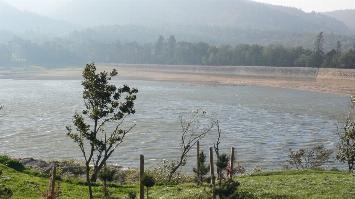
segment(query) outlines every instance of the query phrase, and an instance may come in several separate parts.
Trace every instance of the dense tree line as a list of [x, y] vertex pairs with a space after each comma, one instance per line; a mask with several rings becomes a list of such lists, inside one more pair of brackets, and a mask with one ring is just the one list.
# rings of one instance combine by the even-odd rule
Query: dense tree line
[[56, 66], [75, 65], [93, 61], [97, 62], [114, 63], [147, 64], [170, 64], [193, 65], [226, 65], [269, 66], [310, 67], [326, 67], [349, 68], [355, 68], [355, 48], [344, 51], [340, 41], [335, 48], [327, 52], [323, 49], [324, 37], [322, 32], [315, 38], [314, 49], [308, 49], [301, 47], [287, 47], [280, 45], [270, 45], [266, 46], [245, 44], [235, 45], [236, 46], [226, 45], [216, 46], [201, 42], [196, 43], [177, 41], [173, 35], [167, 38], [160, 36], [156, 42], [150, 43], [140, 44], [136, 42], [123, 43], [119, 42], [109, 43], [89, 41], [74, 41], [58, 40], [49, 42], [35, 43], [30, 41], [19, 39], [0, 45], [0, 66], [29, 65]]

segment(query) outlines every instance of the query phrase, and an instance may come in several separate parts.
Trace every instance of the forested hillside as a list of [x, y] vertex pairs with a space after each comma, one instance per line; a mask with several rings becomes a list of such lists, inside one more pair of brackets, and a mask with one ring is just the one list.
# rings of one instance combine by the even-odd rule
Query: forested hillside
[[355, 30], [355, 10], [339, 10], [335, 11], [329, 12], [324, 13], [324, 14], [332, 17], [342, 22], [346, 25], [354, 32]]
[[99, 25], [136, 25], [153, 26], [166, 25], [173, 26], [177, 25], [198, 26], [234, 28], [245, 29], [269, 31], [305, 32], [320, 32], [318, 31], [345, 33], [348, 31], [348, 27], [341, 22], [331, 17], [318, 13], [306, 13], [298, 9], [259, 3], [248, 0], [149, 0], [104, 0], [100, 1], [92, 0], [77, 0], [71, 2], [52, 16], [61, 19], [66, 19], [78, 24], [84, 24], [88, 26]]
[[11, 42], [5, 45], [0, 45], [0, 66], [15, 66], [38, 65], [51, 67], [71, 65], [81, 65], [87, 62], [114, 63], [147, 64], [214, 65], [227, 65], [268, 66], [286, 66], [309, 67], [324, 67], [355, 68], [355, 49], [348, 50], [344, 50], [341, 42], [331, 50], [324, 50], [323, 46], [324, 42], [324, 37], [321, 33], [321, 37], [317, 43], [318, 38], [314, 38], [314, 50], [307, 49], [302, 47], [287, 47], [280, 45], [267, 45], [267, 46], [243, 44], [237, 45], [213, 45], [202, 42], [193, 42], [177, 41], [175, 37], [171, 36], [167, 38], [160, 36], [157, 41], [149, 43], [123, 42], [118, 41], [113, 43], [95, 42], [88, 40], [73, 42], [74, 41], [59, 40], [37, 44], [30, 41], [18, 39]]
[[29, 34], [32, 36], [55, 36], [62, 35], [69, 32], [74, 30], [75, 26], [68, 22], [65, 22], [61, 20], [57, 20], [53, 19], [33, 13], [25, 11], [20, 10], [0, 0], [0, 42], [2, 41], [1, 37], [4, 37], [4, 31], [5, 31], [17, 34], [21, 36], [25, 36], [29, 38]]
[[[75, 65], [93, 61], [100, 62], [108, 62], [154, 64], [190, 64], [213, 65], [239, 65], [296, 66], [343, 67], [349, 68], [354, 67], [353, 55], [355, 38], [351, 31], [351, 14], [344, 17], [334, 17], [319, 13], [307, 13], [299, 9], [259, 3], [247, 0], [104, 0], [100, 1], [90, 0], [82, 0], [70, 1], [56, 12], [47, 17], [18, 9], [0, 1], [0, 66], [5, 67], [36, 65], [47, 66], [56, 66]], [[316, 36], [320, 32], [324, 32], [324, 36], [322, 60], [314, 62], [314, 43]], [[160, 34], [170, 38], [161, 38], [157, 39]]]

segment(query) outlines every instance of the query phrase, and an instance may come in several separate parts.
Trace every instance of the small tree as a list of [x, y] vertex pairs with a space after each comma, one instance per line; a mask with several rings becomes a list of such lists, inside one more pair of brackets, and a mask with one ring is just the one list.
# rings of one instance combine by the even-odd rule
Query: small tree
[[198, 183], [203, 182], [204, 178], [208, 173], [210, 168], [208, 167], [210, 166], [206, 165], [206, 156], [202, 150], [199, 154], [199, 161], [198, 159], [199, 163], [199, 168], [194, 168], [193, 170], [194, 174], [195, 172], [196, 180]]
[[[216, 142], [213, 147], [216, 154], [217, 162], [217, 164], [220, 159], [220, 153], [219, 148], [221, 136], [221, 132], [222, 132], [220, 128], [219, 121], [217, 120], [216, 119], [215, 123], [217, 130], [218, 136]], [[219, 180], [219, 182], [221, 182], [220, 177], [221, 171], [219, 169], [221, 168], [217, 166], [216, 171], [217, 169], [217, 176]]]
[[324, 47], [323, 49], [324, 43], [324, 36], [323, 32], [320, 32], [317, 36], [315, 41], [314, 44], [313, 58], [313, 62], [314, 66], [318, 68], [322, 65], [324, 56]]
[[[240, 185], [240, 183], [231, 179], [228, 180], [222, 184], [215, 190], [216, 194], [217, 195], [218, 195], [220, 199], [234, 199], [245, 198], [241, 196], [240, 195], [238, 192], [238, 189]], [[249, 196], [248, 198], [250, 198]]]
[[209, 132], [210, 132], [214, 125], [211, 121], [204, 121], [201, 119], [206, 118], [206, 112], [199, 110], [194, 111], [190, 117], [180, 116], [180, 123], [182, 132], [181, 133], [181, 141], [180, 143], [181, 151], [179, 159], [176, 161], [171, 162], [169, 170], [168, 178], [168, 182], [172, 182], [171, 181], [174, 175], [178, 170], [180, 168], [185, 165], [187, 160], [187, 156], [190, 150], [195, 146], [197, 142]]
[[341, 63], [342, 49], [342, 45], [341, 41], [337, 41], [336, 56], [336, 67], [339, 67], [337, 68], [341, 67]]
[[[12, 190], [8, 188], [1, 184], [0, 185], [0, 198], [5, 198], [3, 199], [11, 198], [13, 194]], [[2, 170], [0, 170], [0, 184], [2, 181], [2, 174], [3, 174]], [[1, 104], [0, 106], [0, 110], [2, 110], [3, 106]], [[1, 158], [3, 159], [7, 159], [7, 156], [2, 156], [6, 158]]]
[[229, 162], [229, 158], [227, 154], [220, 154], [220, 150], [219, 146], [221, 142], [221, 137], [222, 131], [218, 120], [217, 120], [214, 122], [217, 129], [218, 136], [217, 139], [216, 143], [214, 145], [214, 149], [216, 154], [217, 162], [216, 164], [217, 168], [217, 176], [219, 181], [219, 185], [221, 186], [222, 180], [224, 177], [223, 173], [225, 172], [223, 171], [227, 171], [227, 169]]
[[146, 175], [145, 175], [143, 179], [143, 184], [147, 189], [147, 199], [149, 199], [149, 188], [153, 187], [155, 184], [155, 180], [152, 176]]
[[353, 169], [354, 171], [355, 159], [355, 119], [353, 115], [354, 111], [355, 101], [353, 97], [351, 98], [352, 104], [351, 109], [345, 121], [344, 128], [340, 131], [338, 131], [339, 138], [339, 142], [337, 146], [337, 154], [336, 158], [340, 161], [343, 162], [347, 162], [349, 171], [350, 173]]
[[289, 158], [288, 162], [290, 166], [296, 168], [296, 169], [311, 168], [319, 168], [322, 166], [329, 160], [330, 156], [333, 152], [332, 150], [328, 149], [325, 148], [324, 145], [317, 145], [317, 146], [310, 148], [305, 148], [307, 149], [302, 148], [298, 150], [294, 151], [291, 148], [290, 151]]
[[224, 178], [224, 173], [227, 169], [229, 162], [229, 158], [227, 154], [221, 154], [217, 157], [217, 161], [216, 165], [217, 167], [217, 172], [219, 183], [220, 187], [222, 183], [222, 181]]
[[[110, 80], [117, 75], [117, 71], [115, 69], [108, 73], [104, 71], [97, 74], [95, 64], [87, 64], [82, 74], [83, 78], [82, 85], [84, 89], [83, 94], [85, 109], [80, 113], [75, 113], [73, 118], [74, 130], [69, 126], [67, 126], [67, 134], [79, 147], [85, 160], [86, 172], [86, 179], [89, 191], [89, 195], [90, 199], [93, 199], [92, 186], [92, 182], [96, 182], [98, 174], [117, 147], [122, 143], [125, 137], [133, 127], [133, 126], [127, 129], [122, 129], [122, 124], [127, 115], [135, 114], [134, 103], [138, 89], [132, 89], [126, 85], [118, 88], [114, 85], [110, 84]], [[93, 162], [93, 169], [89, 166]]]
[[107, 182], [112, 182], [114, 179], [115, 173], [116, 175], [116, 170], [112, 169], [111, 169], [105, 165], [103, 169], [101, 170], [99, 174], [99, 178], [103, 183], [103, 190], [104, 198], [107, 199], [111, 198], [110, 195], [111, 195], [107, 185]]

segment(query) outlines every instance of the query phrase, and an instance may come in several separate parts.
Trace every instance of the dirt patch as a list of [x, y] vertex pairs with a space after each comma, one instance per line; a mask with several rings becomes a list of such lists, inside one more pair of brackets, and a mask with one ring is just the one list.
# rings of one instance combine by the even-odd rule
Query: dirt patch
[[[259, 67], [247, 66], [243, 67], [235, 66], [195, 66], [149, 65], [108, 64], [99, 64], [98, 70], [109, 70], [113, 68], [117, 68], [119, 72], [119, 77], [126, 79], [151, 80], [160, 81], [175, 81], [201, 83], [223, 84], [232, 85], [244, 85], [265, 86], [281, 88], [286, 88], [311, 91], [342, 94], [355, 94], [355, 70], [347, 69], [324, 69], [308, 68], [286, 67]], [[37, 69], [33, 71], [0, 71], [0, 78], [27, 79], [81, 79], [82, 68], [68, 68], [64, 69]]]

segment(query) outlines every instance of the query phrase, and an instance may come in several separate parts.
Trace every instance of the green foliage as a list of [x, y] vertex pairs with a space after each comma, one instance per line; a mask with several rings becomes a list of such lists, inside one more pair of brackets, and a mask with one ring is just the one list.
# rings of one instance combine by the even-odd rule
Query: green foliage
[[206, 164], [206, 156], [202, 150], [199, 155], [199, 161], [198, 159], [199, 165], [199, 169], [195, 168], [193, 168], [193, 171], [195, 175], [195, 180], [198, 182], [203, 182], [210, 169], [209, 165]]
[[[238, 182], [240, 182], [239, 193], [252, 193], [257, 198], [269, 199], [276, 198], [296, 199], [311, 198], [320, 199], [327, 198], [338, 199], [345, 198], [349, 199], [354, 198], [353, 189], [355, 185], [354, 176], [346, 172], [322, 171], [307, 170], [307, 171], [296, 170], [294, 171], [283, 171], [277, 172], [261, 173], [254, 175], [238, 177]], [[0, 164], [0, 170], [3, 170], [3, 174], [2, 181], [7, 187], [13, 191], [13, 199], [37, 199], [41, 197], [41, 193], [38, 190], [38, 186], [42, 191], [48, 186], [48, 178], [39, 177], [16, 171]], [[182, 183], [177, 185], [161, 186], [154, 186], [150, 191], [151, 198], [188, 199], [196, 198], [197, 199], [205, 199], [210, 197], [210, 190], [209, 186], [198, 186], [194, 183]], [[82, 183], [73, 183], [70, 181], [61, 182], [62, 198], [88, 199], [87, 186]], [[138, 189], [138, 184], [133, 185], [113, 186], [109, 187], [110, 191], [114, 197], [121, 198], [125, 198], [131, 192], [136, 192]], [[95, 198], [102, 198], [101, 186], [94, 186]]]
[[86, 173], [85, 169], [85, 165], [81, 162], [73, 160], [64, 160], [60, 161], [56, 161], [56, 163], [58, 167], [58, 171], [60, 171], [60, 175], [63, 176], [72, 176], [77, 177], [85, 174]]
[[238, 188], [240, 185], [240, 183], [236, 181], [229, 179], [229, 180], [223, 183], [218, 187], [217, 187], [215, 191], [217, 196], [218, 195], [220, 199], [237, 199], [241, 198], [238, 193]]
[[322, 166], [329, 160], [330, 156], [333, 152], [334, 151], [325, 148], [324, 145], [319, 145], [314, 147], [305, 149], [301, 149], [294, 151], [290, 149], [289, 159], [290, 158], [288, 161], [289, 165], [293, 168], [299, 169], [312, 168], [319, 168]]
[[252, 193], [255, 198], [270, 199], [280, 198], [285, 199], [302, 199], [306, 198], [319, 199], [329, 198], [336, 199], [354, 199], [353, 188], [355, 185], [354, 176], [344, 172], [340, 172], [316, 170], [290, 170], [288, 171], [284, 171], [261, 173], [255, 175], [238, 177], [238, 181], [240, 182], [240, 193]]
[[6, 165], [7, 166], [18, 171], [22, 171], [26, 169], [25, 168], [24, 165], [17, 160], [13, 159], [8, 156], [4, 155], [0, 155], [0, 164]]
[[[91, 183], [97, 180], [98, 174], [117, 147], [122, 143], [125, 137], [133, 127], [133, 126], [127, 129], [122, 129], [122, 125], [124, 118], [131, 114], [135, 114], [134, 103], [138, 90], [125, 85], [117, 88], [115, 85], [109, 82], [119, 73], [114, 69], [109, 73], [105, 71], [97, 73], [95, 64], [87, 64], [82, 75], [84, 80], [82, 81], [83, 91], [83, 96], [85, 108], [81, 113], [75, 113], [73, 117], [74, 131], [71, 126], [67, 126], [67, 134], [79, 147], [85, 160], [86, 172], [86, 178], [89, 188], [90, 198], [93, 198], [91, 186]], [[92, 172], [90, 165], [92, 162], [94, 163]], [[108, 126], [114, 127], [109, 129]]]
[[355, 58], [355, 48], [347, 52], [343, 53], [341, 57], [340, 58], [340, 67], [345, 68], [354, 68]]
[[176, 171], [175, 173], [169, 181], [169, 176], [171, 171], [175, 166], [175, 161], [173, 161], [163, 160], [158, 166], [152, 170], [148, 171], [147, 173], [155, 178], [157, 184], [161, 185], [172, 184], [170, 185], [175, 185], [180, 183], [184, 183], [193, 182], [194, 180], [191, 176], [185, 175], [180, 171]]
[[347, 117], [345, 121], [344, 126], [338, 133], [339, 137], [339, 142], [337, 146], [337, 153], [336, 158], [340, 161], [346, 163], [347, 163], [349, 171], [349, 172], [354, 170], [355, 160], [355, 119], [353, 115], [354, 113], [355, 98], [352, 98], [352, 101], [353, 105], [350, 112]]
[[223, 171], [224, 170], [227, 168], [229, 162], [229, 158], [227, 154], [220, 154], [217, 160], [216, 167], [217, 165], [217, 168]]
[[115, 176], [117, 171], [108, 167], [104, 167], [104, 169], [103, 169], [99, 172], [99, 176], [100, 180], [105, 181], [112, 182], [115, 178]]
[[227, 154], [219, 154], [217, 158], [217, 162], [216, 164], [217, 168], [217, 172], [218, 176], [219, 184], [221, 187], [222, 180], [225, 179], [225, 175], [227, 171], [227, 169], [229, 162], [229, 158]]
[[214, 126], [214, 122], [212, 122], [210, 117], [205, 113], [207, 112], [202, 110], [198, 109], [192, 112], [192, 114], [180, 115], [180, 124], [181, 128], [180, 139], [180, 147], [179, 158], [176, 160], [170, 161], [166, 168], [169, 169], [168, 182], [172, 181], [178, 171], [182, 167], [186, 165], [188, 154], [192, 148], [196, 145], [196, 143], [204, 137], [211, 131]]
[[136, 199], [137, 197], [137, 193], [133, 191], [129, 191], [131, 192], [128, 192], [128, 194], [126, 198], [129, 199]]
[[143, 179], [142, 182], [145, 187], [146, 187], [147, 191], [147, 199], [149, 199], [149, 188], [153, 187], [155, 184], [155, 180], [152, 176], [145, 174]]
[[[12, 190], [6, 187], [2, 184], [0, 184], [0, 199], [6, 199], [11, 198], [13, 194]], [[2, 170], [0, 170], [0, 178], [2, 178]]]
[[12, 197], [13, 193], [11, 189], [5, 187], [0, 185], [0, 199], [10, 199]]
[[153, 187], [155, 184], [155, 180], [152, 176], [148, 175], [144, 175], [143, 181], [143, 185], [147, 187], [148, 188]]
[[323, 50], [324, 42], [324, 36], [323, 32], [320, 32], [317, 36], [314, 44], [313, 59], [313, 66], [316, 67], [320, 67], [322, 65], [324, 57], [324, 48]]
[[[115, 41], [105, 43], [99, 42], [92, 42], [92, 38], [85, 40], [85, 45], [78, 43], [73, 44], [72, 41], [63, 46], [63, 40], [53, 41], [50, 46], [46, 42], [39, 44], [24, 40], [16, 40], [6, 45], [0, 45], [0, 63], [4, 66], [28, 65], [57, 66], [77, 65], [85, 63], [88, 56], [95, 57], [96, 62], [109, 63], [152, 64], [200, 65], [264, 66], [330, 67], [347, 68], [355, 68], [355, 49], [350, 50], [349, 46], [353, 39], [348, 37], [340, 37], [332, 34], [328, 34], [326, 43], [323, 35], [318, 35], [313, 47], [311, 40], [314, 34], [298, 35], [286, 35], [275, 32], [270, 36], [274, 39], [277, 38], [275, 42], [264, 42], [268, 39], [258, 42], [254, 41], [260, 39], [260, 32], [254, 30], [252, 34], [254, 34], [252, 41], [241, 45], [239, 40], [237, 45], [217, 45], [200, 42], [195, 42], [177, 41], [173, 35], [166, 38], [160, 36], [156, 42], [146, 43], [129, 42], [123, 43]], [[347, 49], [334, 56], [333, 49], [337, 51], [337, 40], [343, 41]], [[280, 37], [274, 35], [280, 35], [286, 37], [282, 39], [289, 41], [280, 46]], [[235, 30], [230, 30], [230, 37], [235, 37]], [[327, 50], [323, 49], [323, 43], [328, 45]], [[225, 35], [225, 33], [219, 29], [220, 35]], [[303, 43], [298, 43], [296, 38], [303, 41]], [[250, 33], [243, 33], [248, 37]], [[259, 45], [253, 44], [247, 43], [259, 43]], [[211, 41], [209, 39], [200, 41]], [[84, 37], [88, 35], [81, 35]]]

